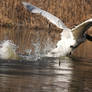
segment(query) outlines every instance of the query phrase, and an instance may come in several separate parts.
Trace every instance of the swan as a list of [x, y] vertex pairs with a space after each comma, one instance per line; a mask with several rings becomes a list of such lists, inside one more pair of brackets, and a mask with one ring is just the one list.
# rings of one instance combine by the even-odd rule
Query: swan
[[16, 53], [16, 45], [11, 42], [13, 41], [7, 40], [3, 41], [0, 45], [0, 58], [3, 59], [18, 59], [18, 55]]
[[[33, 13], [37, 13], [41, 15], [47, 19], [52, 23], [58, 27], [59, 28], [63, 30], [61, 34], [60, 33], [61, 37], [61, 40], [58, 41], [57, 44], [56, 48], [51, 50], [47, 55], [48, 56], [54, 57], [58, 57], [62, 56], [71, 55], [71, 54], [74, 50], [76, 48], [87, 39], [90, 40], [89, 37], [90, 39], [90, 36], [85, 34], [85, 30], [86, 32], [87, 30], [91, 25], [92, 27], [92, 18], [85, 21], [74, 28], [71, 29], [66, 26], [60, 19], [48, 12], [31, 4], [26, 2], [22, 2], [23, 6], [31, 12]], [[91, 38], [92, 40], [92, 37]]]

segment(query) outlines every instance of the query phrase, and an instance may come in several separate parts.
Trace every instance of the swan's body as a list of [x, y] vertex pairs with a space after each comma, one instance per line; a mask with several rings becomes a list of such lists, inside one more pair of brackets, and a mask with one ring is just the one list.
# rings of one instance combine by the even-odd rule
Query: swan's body
[[3, 59], [18, 59], [18, 57], [16, 53], [16, 45], [11, 42], [12, 41], [6, 40], [8, 41], [4, 41], [0, 46], [1, 46], [0, 51], [0, 58]]
[[71, 49], [73, 48], [69, 47], [76, 44], [76, 40], [75, 40], [73, 35], [71, 31], [69, 30], [67, 31], [63, 31], [61, 34], [61, 39], [59, 42], [58, 40], [57, 47], [47, 54], [47, 56], [54, 57], [66, 56], [67, 55], [73, 50]]
[[86, 37], [85, 32], [92, 24], [92, 19], [90, 19], [84, 22], [72, 29], [67, 28], [67, 26], [65, 26], [65, 25], [60, 19], [53, 15], [35, 6], [31, 4], [24, 2], [23, 3], [23, 4], [27, 9], [33, 13], [37, 13], [42, 15], [42, 16], [46, 18], [51, 22], [59, 28], [64, 30], [63, 31], [61, 34], [61, 39], [59, 42], [58, 40], [57, 47], [50, 52], [49, 52], [47, 56], [56, 56], [54, 57], [64, 56], [70, 53], [72, 53], [70, 52], [74, 50], [73, 49], [77, 47], [86, 40]]

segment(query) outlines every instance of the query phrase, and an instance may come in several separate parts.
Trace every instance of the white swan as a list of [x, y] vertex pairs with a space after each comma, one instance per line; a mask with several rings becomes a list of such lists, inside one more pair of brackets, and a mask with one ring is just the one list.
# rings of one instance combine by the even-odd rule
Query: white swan
[[37, 13], [48, 19], [51, 23], [55, 24], [58, 28], [63, 29], [63, 32], [61, 34], [61, 39], [59, 42], [58, 40], [57, 47], [50, 52], [49, 52], [47, 56], [57, 57], [64, 56], [72, 52], [74, 48], [75, 49], [77, 47], [87, 39], [86, 36], [85, 32], [92, 24], [92, 19], [90, 19], [84, 22], [72, 29], [67, 28], [67, 26], [65, 26], [65, 25], [60, 19], [49, 13], [31, 4], [26, 2], [22, 2], [22, 3], [24, 6], [26, 8], [33, 13]]
[[4, 42], [0, 44], [0, 58], [3, 59], [18, 59], [18, 55], [16, 53], [16, 45], [11, 42], [10, 40], [8, 40], [4, 41]]

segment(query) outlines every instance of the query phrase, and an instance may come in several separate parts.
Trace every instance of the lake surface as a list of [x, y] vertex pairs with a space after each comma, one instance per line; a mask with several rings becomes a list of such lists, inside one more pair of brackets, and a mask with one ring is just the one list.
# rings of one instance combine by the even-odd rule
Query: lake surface
[[[14, 60], [0, 60], [0, 92], [92, 92], [92, 43], [87, 41], [83, 44], [75, 51], [74, 56], [75, 54], [76, 59], [75, 58], [73, 59], [65, 57], [57, 58], [51, 58], [43, 57], [39, 58], [39, 56], [43, 56], [41, 55], [47, 52], [45, 51], [51, 50], [49, 49], [55, 48], [57, 42], [60, 38], [60, 32], [50, 29], [51, 30], [45, 29], [39, 29], [35, 28], [31, 29], [26, 29], [20, 28], [14, 29], [0, 28], [0, 41], [7, 40], [12, 40], [18, 47], [17, 53], [24, 55], [29, 54], [31, 53], [27, 52], [29, 53], [25, 53], [25, 50], [28, 51], [32, 50], [32, 55], [35, 55], [35, 59], [31, 58], [31, 61], [21, 60], [18, 61]], [[76, 56], [77, 56], [80, 58], [77, 58]], [[83, 57], [84, 58], [81, 58], [79, 57]]]
[[45, 57], [41, 59], [36, 61], [21, 61], [12, 60], [0, 60], [0, 92], [92, 92], [92, 59], [79, 59], [75, 60], [65, 57], [59, 58], [47, 58]]

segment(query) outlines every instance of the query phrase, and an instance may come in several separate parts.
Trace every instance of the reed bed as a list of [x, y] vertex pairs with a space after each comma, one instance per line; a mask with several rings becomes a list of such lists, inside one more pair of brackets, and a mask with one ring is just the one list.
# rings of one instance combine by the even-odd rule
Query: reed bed
[[[61, 19], [67, 26], [71, 28], [80, 23], [92, 17], [92, 6], [91, 8], [92, 2], [89, 0], [74, 0], [68, 1], [70, 0], [26, 0], [25, 1], [29, 2], [45, 10], [50, 12]], [[48, 24], [51, 24], [48, 21], [39, 15], [32, 14], [28, 11], [25, 9], [24, 8], [21, 2], [24, 1], [24, 0], [11, 0], [12, 1], [8, 0], [1, 0], [0, 5], [0, 24], [3, 25], [10, 23], [11, 25], [14, 24], [13, 26], [19, 25], [31, 27], [36, 27], [34, 26], [41, 27], [46, 27], [46, 24], [48, 28]], [[53, 26], [52, 24], [51, 26]]]

